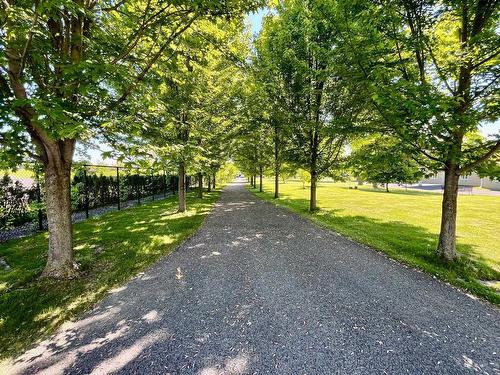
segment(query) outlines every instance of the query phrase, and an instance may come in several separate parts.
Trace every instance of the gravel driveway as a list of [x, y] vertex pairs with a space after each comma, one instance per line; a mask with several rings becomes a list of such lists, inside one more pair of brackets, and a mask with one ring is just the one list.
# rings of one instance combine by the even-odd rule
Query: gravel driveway
[[499, 374], [498, 355], [500, 351], [500, 312], [488, 304], [480, 302], [427, 275], [405, 267], [373, 251], [315, 225], [289, 212], [262, 201], [250, 194], [240, 182], [227, 187], [215, 209], [199, 232], [182, 245], [178, 250], [123, 287], [114, 291], [78, 321], [64, 326], [59, 333], [17, 359], [16, 372], [45, 373], [102, 374], [116, 372], [127, 374], [399, 374], [447, 374], [478, 373]]

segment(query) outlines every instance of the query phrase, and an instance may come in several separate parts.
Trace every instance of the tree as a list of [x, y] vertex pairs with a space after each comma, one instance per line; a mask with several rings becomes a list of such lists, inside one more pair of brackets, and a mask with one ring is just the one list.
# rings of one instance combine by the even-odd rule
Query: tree
[[476, 169], [481, 178], [487, 177], [493, 180], [500, 181], [500, 162], [499, 158], [492, 158], [492, 160], [491, 161], [487, 163], [483, 163], [480, 168]]
[[209, 191], [214, 180], [216, 172], [227, 159], [231, 146], [237, 115], [237, 104], [233, 94], [241, 85], [241, 69], [236, 62], [244, 59], [248, 50], [248, 37], [242, 33], [243, 26], [242, 19], [230, 21], [208, 22], [198, 21], [183, 36], [178, 44], [175, 60], [160, 58], [151, 73], [148, 85], [141, 91], [135, 92], [133, 108], [129, 108], [131, 115], [127, 118], [120, 117], [114, 120], [126, 136], [115, 137], [113, 145], [129, 154], [142, 155], [152, 160], [173, 160], [177, 166], [179, 177], [178, 199], [180, 212], [186, 211], [186, 188], [184, 183], [186, 174], [197, 174], [200, 185], [203, 174], [207, 177]]
[[281, 77], [276, 89], [280, 103], [288, 112], [291, 131], [291, 147], [286, 153], [286, 159], [308, 170], [311, 175], [310, 194], [310, 211], [317, 210], [316, 189], [319, 178], [329, 173], [342, 154], [347, 138], [347, 132], [361, 108], [358, 91], [354, 85], [350, 85], [344, 74], [344, 68], [340, 63], [337, 48], [338, 29], [335, 20], [335, 7], [333, 1], [311, 1], [292, 0], [281, 2], [277, 9], [277, 14], [264, 23], [263, 34], [257, 51], [269, 61], [263, 66], [271, 71], [273, 76]]
[[70, 175], [76, 141], [90, 137], [97, 132], [108, 133], [113, 129], [100, 127], [110, 111], [120, 110], [129, 96], [143, 81], [160, 56], [174, 56], [177, 39], [199, 18], [230, 17], [236, 16], [259, 5], [257, 1], [196, 1], [108, 1], [61, 0], [49, 2], [22, 2], [5, 0], [1, 4], [0, 81], [2, 126], [0, 138], [3, 156], [28, 155], [44, 164], [49, 234], [48, 260], [43, 275], [61, 278], [74, 276], [70, 203]]
[[373, 140], [364, 144], [353, 152], [350, 156], [350, 165], [355, 175], [366, 181], [376, 184], [385, 184], [387, 192], [388, 190], [388, 183], [414, 183], [423, 177], [424, 172], [417, 162], [410, 157], [409, 154], [396, 139], [384, 137], [378, 137]]
[[241, 170], [246, 174], [251, 176], [251, 183], [255, 188], [257, 184], [256, 176], [259, 176], [259, 191], [263, 192], [263, 178], [265, 170], [271, 165], [272, 146], [269, 134], [269, 129], [262, 124], [261, 124], [254, 128], [246, 129], [247, 133], [245, 135], [241, 136], [236, 149], [236, 161], [239, 168]]
[[302, 186], [304, 190], [307, 183], [308, 184], [309, 184], [311, 180], [311, 176], [309, 172], [301, 168], [300, 167], [297, 171], [297, 176], [298, 174], [299, 179], [302, 183]]
[[291, 119], [288, 100], [284, 90], [286, 79], [286, 72], [280, 69], [279, 63], [280, 59], [274, 47], [274, 39], [277, 33], [276, 20], [272, 14], [268, 14], [263, 21], [263, 26], [255, 43], [255, 51], [252, 62], [253, 72], [253, 78], [257, 87], [261, 89], [259, 93], [253, 97], [257, 99], [258, 107], [267, 109], [267, 115], [265, 121], [271, 132], [274, 180], [274, 199], [279, 198], [279, 181], [282, 170], [282, 165], [284, 161], [284, 155], [289, 145], [290, 127]]
[[268, 169], [272, 164], [273, 152], [274, 147], [273, 142], [273, 129], [271, 129], [269, 118], [271, 112], [267, 105], [269, 99], [266, 93], [258, 79], [255, 71], [251, 66], [246, 77], [243, 88], [240, 93], [241, 97], [242, 106], [240, 114], [238, 133], [234, 135], [238, 138], [235, 150], [235, 155], [238, 166], [246, 174], [251, 175], [251, 183], [255, 188], [257, 183], [255, 177], [259, 175], [259, 191], [263, 192], [263, 179], [264, 171]]
[[218, 180], [220, 184], [225, 184], [230, 182], [233, 181], [236, 176], [238, 172], [238, 169], [234, 162], [230, 161], [222, 165], [220, 169], [217, 172], [217, 180]]
[[451, 261], [457, 258], [456, 245], [456, 226], [458, 183], [460, 175], [468, 173], [485, 162], [500, 150], [500, 135], [478, 142], [467, 142], [467, 137], [476, 130], [483, 120], [493, 121], [499, 117], [499, 87], [500, 77], [498, 23], [499, 8], [496, 0], [475, 1], [463, 0], [444, 2], [404, 0], [395, 2], [358, 2], [355, 8], [350, 1], [339, 2], [340, 13], [339, 21], [343, 26], [342, 54], [350, 61], [353, 79], [371, 95], [373, 108], [379, 116], [381, 126], [379, 130], [397, 137], [406, 144], [412, 147], [412, 151], [422, 164], [433, 170], [444, 170], [445, 178], [440, 231], [437, 253], [444, 260]]

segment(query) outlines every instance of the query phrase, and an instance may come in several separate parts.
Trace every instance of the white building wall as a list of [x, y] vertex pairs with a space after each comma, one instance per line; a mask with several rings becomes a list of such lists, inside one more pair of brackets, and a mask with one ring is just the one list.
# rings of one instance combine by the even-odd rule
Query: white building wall
[[481, 186], [481, 178], [476, 174], [470, 174], [472, 175], [464, 176], [460, 176], [459, 181], [459, 185], [464, 186], [470, 186], [477, 187]]
[[483, 178], [483, 180], [482, 187], [488, 189], [495, 190], [499, 190], [500, 192], [500, 182], [498, 181], [494, 181], [488, 178]]
[[[496, 190], [500, 190], [500, 181], [494, 181], [488, 178], [481, 178], [476, 174], [474, 173], [468, 176], [461, 176], [459, 180], [459, 185], [464, 186], [482, 187], [487, 189]], [[440, 171], [435, 175], [422, 180], [418, 183], [425, 184], [435, 184], [443, 186], [444, 184], [444, 172]]]
[[423, 179], [418, 183], [427, 184], [434, 184], [443, 185], [444, 183], [444, 172], [441, 171], [436, 174], [435, 175], [425, 179]]

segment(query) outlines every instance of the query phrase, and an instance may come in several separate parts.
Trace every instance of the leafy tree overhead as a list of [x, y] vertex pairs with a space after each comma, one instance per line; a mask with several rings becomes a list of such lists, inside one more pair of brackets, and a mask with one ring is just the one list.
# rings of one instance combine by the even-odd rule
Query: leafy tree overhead
[[76, 0], [26, 1], [3, 0], [0, 4], [0, 168], [7, 168], [27, 159], [41, 164], [44, 170], [49, 237], [48, 259], [43, 275], [62, 279], [75, 276], [71, 222], [70, 178], [76, 144], [97, 137], [108, 140], [123, 157], [119, 161], [179, 174], [179, 211], [186, 211], [185, 189], [186, 174], [198, 174], [201, 195], [204, 176], [214, 186], [221, 167], [233, 161], [248, 175], [262, 177], [266, 170], [274, 170], [274, 197], [279, 198], [279, 177], [304, 169], [310, 176], [310, 211], [316, 210], [316, 185], [322, 176], [336, 176], [351, 136], [362, 134], [373, 140], [357, 149], [351, 157], [356, 174], [376, 183], [413, 181], [425, 171], [444, 171], [445, 177], [438, 255], [449, 262], [457, 258], [455, 240], [459, 176], [473, 172], [498, 179], [500, 136], [480, 137], [477, 129], [484, 122], [500, 118], [500, 42], [498, 23], [500, 12], [498, 0], [402, 0], [398, 1], [340, 0], [285, 0], [273, 2], [252, 50], [248, 31], [244, 28], [243, 15], [265, 4], [263, 0], [198, 0], [184, 1], [134, 0]]
[[339, 51], [349, 63], [352, 78], [371, 95], [373, 112], [379, 117], [378, 130], [393, 135], [412, 148], [413, 153], [423, 165], [436, 171], [443, 169], [445, 176], [440, 235], [437, 254], [448, 262], [458, 257], [456, 250], [456, 226], [458, 183], [460, 175], [468, 174], [500, 151], [500, 134], [477, 142], [467, 142], [467, 137], [476, 131], [483, 121], [493, 121], [499, 118], [500, 51], [498, 29], [499, 5], [497, 0], [475, 1], [464, 0], [443, 2], [405, 0], [375, 2], [365, 1], [356, 2], [356, 6], [350, 1], [339, 1], [338, 23], [342, 28], [342, 47]]
[[291, 0], [282, 2], [278, 5], [276, 15], [271, 15], [264, 25], [263, 33], [257, 49], [265, 62], [264, 69], [269, 69], [273, 76], [282, 77], [276, 86], [279, 93], [280, 105], [284, 106], [289, 114], [291, 146], [287, 153], [287, 159], [293, 163], [308, 170], [311, 174], [310, 195], [310, 211], [316, 210], [316, 187], [319, 178], [328, 174], [335, 165], [342, 154], [348, 134], [360, 111], [362, 102], [355, 86], [350, 85], [337, 49], [339, 30], [335, 22], [336, 5], [334, 1], [301, 1]]
[[198, 175], [200, 181], [203, 174], [209, 176], [209, 187], [217, 171], [228, 158], [228, 153], [231, 148], [231, 138], [235, 138], [234, 125], [238, 116], [237, 109], [238, 101], [234, 99], [241, 85], [242, 72], [238, 62], [244, 60], [248, 51], [248, 36], [242, 32], [243, 26], [241, 20], [210, 22], [199, 21], [181, 37], [177, 50], [175, 60], [160, 58], [151, 72], [147, 85], [133, 95], [134, 101], [127, 118], [119, 117], [113, 121], [121, 130], [120, 134], [109, 137], [115, 147], [125, 154], [152, 160], [174, 160], [179, 178], [179, 212], [186, 211], [185, 180], [186, 173]]
[[76, 142], [99, 133], [111, 133], [113, 128], [100, 126], [110, 112], [120, 110], [132, 92], [141, 85], [159, 58], [175, 58], [179, 38], [197, 19], [214, 19], [218, 17], [237, 17], [259, 5], [260, 1], [177, 1], [171, 2], [133, 0], [129, 1], [95, 0], [15, 1], [5, 0], [0, 5], [1, 34], [0, 51], [0, 113], [2, 124], [0, 130], [1, 154], [15, 162], [22, 156], [28, 155], [44, 164], [47, 195], [47, 209], [49, 232], [49, 253], [44, 275], [61, 278], [74, 276], [70, 204], [70, 174]]
[[289, 109], [290, 107], [289, 97], [284, 89], [287, 77], [285, 70], [280, 69], [280, 60], [279, 51], [274, 48], [275, 44], [275, 40], [278, 36], [277, 19], [273, 14], [268, 14], [263, 20], [263, 25], [262, 29], [254, 43], [255, 47], [255, 51], [252, 63], [253, 73], [252, 77], [258, 90], [251, 95], [258, 111], [262, 111], [259, 117], [266, 113], [265, 121], [271, 132], [271, 138], [273, 150], [274, 194], [274, 198], [279, 198], [279, 191], [280, 177], [283, 171], [283, 166], [285, 159], [285, 151], [289, 148], [291, 131], [292, 113]]
[[274, 144], [274, 132], [270, 123], [270, 117], [272, 110], [265, 105], [270, 102], [265, 91], [257, 80], [255, 71], [251, 70], [247, 75], [241, 92], [242, 100], [242, 107], [240, 110], [240, 125], [238, 129], [238, 134], [235, 134], [237, 139], [235, 150], [235, 158], [240, 169], [247, 175], [252, 176], [252, 182], [256, 183], [253, 179], [255, 176], [259, 176], [259, 190], [262, 191], [262, 180], [265, 171], [272, 166], [273, 162]]

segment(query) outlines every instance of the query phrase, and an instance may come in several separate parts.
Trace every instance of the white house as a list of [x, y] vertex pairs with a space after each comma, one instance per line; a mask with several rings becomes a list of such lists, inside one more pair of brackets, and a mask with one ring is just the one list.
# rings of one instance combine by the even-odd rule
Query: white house
[[[479, 187], [494, 190], [500, 190], [500, 182], [492, 180], [489, 178], [481, 178], [478, 174], [473, 173], [469, 175], [464, 175], [460, 177], [459, 181], [459, 185], [464, 186], [468, 186]], [[444, 172], [441, 171], [434, 175], [426, 179], [421, 180], [419, 183], [426, 184], [437, 184], [443, 186], [444, 184]]]

